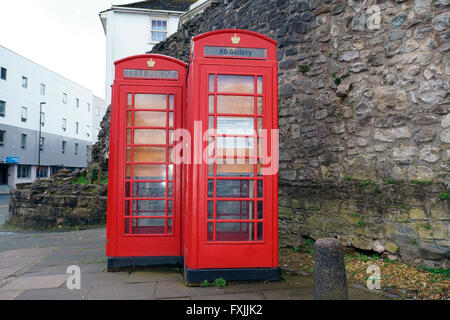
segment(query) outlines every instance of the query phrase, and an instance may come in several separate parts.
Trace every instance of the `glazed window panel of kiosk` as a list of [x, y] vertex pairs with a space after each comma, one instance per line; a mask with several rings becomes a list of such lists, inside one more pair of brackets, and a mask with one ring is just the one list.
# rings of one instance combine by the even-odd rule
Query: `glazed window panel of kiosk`
[[229, 75], [228, 74], [209, 74], [208, 112], [209, 111], [208, 121], [210, 129], [216, 129], [215, 134], [210, 138], [208, 154], [213, 161], [208, 161], [208, 201], [207, 230], [207, 241], [212, 242], [237, 241], [246, 242], [263, 241], [262, 229], [264, 216], [257, 214], [258, 203], [261, 207], [264, 200], [256, 201], [261, 195], [262, 199], [263, 179], [257, 179], [258, 165], [258, 143], [260, 137], [258, 129], [262, 129], [263, 119], [263, 76], [257, 75]]
[[[173, 201], [173, 169], [171, 153], [173, 147], [169, 138], [169, 128], [174, 128], [174, 95], [170, 94], [130, 93], [127, 97], [127, 120], [126, 193], [125, 206], [131, 206], [132, 217], [131, 222], [125, 222], [129, 227], [128, 234], [137, 234], [141, 235], [148, 234], [168, 234], [172, 232], [172, 220], [169, 216], [168, 203]], [[128, 207], [126, 211], [131, 211]]]

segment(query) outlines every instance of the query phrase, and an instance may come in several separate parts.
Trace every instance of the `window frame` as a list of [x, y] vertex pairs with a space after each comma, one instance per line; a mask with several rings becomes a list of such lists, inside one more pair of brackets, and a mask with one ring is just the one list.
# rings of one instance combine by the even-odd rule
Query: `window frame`
[[28, 77], [24, 76], [22, 76], [22, 88], [23, 88], [27, 89], [28, 87]]
[[20, 142], [21, 149], [26, 149], [26, 146], [27, 134], [23, 134], [22, 132], [21, 137], [21, 144]]
[[[0, 117], [5, 117], [6, 111], [6, 101], [0, 100], [0, 113]], [[1, 109], [2, 107], [3, 109], [2, 111]]]
[[0, 130], [0, 147], [4, 147], [6, 132], [5, 130]]
[[[160, 18], [150, 17], [150, 31], [149, 38], [150, 36], [149, 42], [153, 44], [160, 43], [158, 42], [165, 41], [168, 37], [168, 31], [169, 19], [167, 18]], [[165, 22], [166, 24], [166, 29], [165, 31], [157, 29], [154, 30], [153, 27], [153, 21], [158, 21]], [[157, 40], [153, 40], [152, 33], [153, 32], [165, 33], [165, 39]]]
[[67, 130], [67, 120], [66, 118], [62, 118], [62, 130], [65, 131]]
[[40, 94], [43, 96], [47, 95], [46, 94], [46, 85], [42, 83], [40, 85]]
[[74, 154], [77, 155], [78, 155], [79, 143], [75, 143]]
[[7, 68], [1, 67], [0, 68], [0, 79], [6, 81], [7, 81]]
[[22, 106], [21, 109], [21, 122], [26, 123], [28, 118], [27, 116], [28, 114], [27, 109], [29, 108]]
[[66, 146], [67, 142], [64, 140], [62, 140], [62, 149], [61, 150], [63, 154], [65, 154]]
[[63, 94], [62, 103], [67, 104], [67, 93], [63, 92]]
[[27, 179], [31, 178], [31, 165], [26, 165], [21, 164], [17, 165], [17, 178], [20, 179]]

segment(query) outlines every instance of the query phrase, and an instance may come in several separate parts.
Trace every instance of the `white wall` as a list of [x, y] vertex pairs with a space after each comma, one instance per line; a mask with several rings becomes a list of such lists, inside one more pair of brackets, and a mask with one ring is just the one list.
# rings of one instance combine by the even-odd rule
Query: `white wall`
[[[45, 133], [49, 133], [88, 141], [92, 141], [92, 115], [93, 95], [91, 91], [21, 56], [5, 48], [0, 45], [0, 66], [7, 69], [7, 81], [0, 80], [0, 100], [6, 101], [6, 110], [5, 117], [0, 117], [0, 123], [32, 130], [39, 130], [39, 106], [42, 101], [46, 102], [42, 110], [45, 114], [45, 123], [41, 130]], [[21, 106], [27, 107], [27, 122], [21, 122]], [[28, 77], [28, 88], [22, 88], [22, 76]], [[67, 119], [67, 131], [62, 131], [62, 117]], [[45, 84], [45, 96], [40, 95], [41, 83]], [[89, 138], [86, 134], [86, 126], [91, 126], [91, 133]], [[63, 92], [67, 94], [67, 104], [62, 103]], [[79, 130], [77, 135], [75, 131], [75, 122], [79, 122]], [[75, 98], [79, 98], [79, 109], [76, 108]], [[91, 103], [91, 110], [89, 113], [87, 103]]]
[[151, 18], [164, 19], [168, 20], [168, 36], [176, 32], [178, 27], [179, 18], [178, 14], [170, 14], [157, 13], [151, 14], [143, 12], [139, 13], [118, 12], [112, 9], [101, 14], [101, 18], [106, 20], [105, 28], [106, 38], [106, 79], [105, 98], [107, 107], [111, 102], [111, 86], [114, 80], [114, 62], [127, 57], [135, 55], [144, 54], [152, 49], [155, 43], [151, 43]]

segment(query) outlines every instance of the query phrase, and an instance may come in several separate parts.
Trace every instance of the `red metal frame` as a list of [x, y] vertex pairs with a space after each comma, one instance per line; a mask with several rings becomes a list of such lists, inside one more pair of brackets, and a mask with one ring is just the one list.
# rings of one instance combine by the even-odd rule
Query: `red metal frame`
[[[113, 96], [111, 109], [109, 170], [107, 225], [107, 257], [123, 257], [182, 256], [182, 226], [181, 203], [182, 199], [181, 184], [181, 165], [176, 165], [171, 161], [169, 152], [174, 143], [169, 141], [169, 132], [177, 128], [181, 128], [185, 104], [186, 92], [185, 88], [186, 70], [186, 64], [173, 58], [161, 55], [139, 55], [116, 61], [116, 74], [113, 86]], [[139, 111], [148, 111], [165, 112], [166, 120], [165, 126], [155, 127], [134, 126], [134, 114]], [[136, 129], [140, 130], [160, 129], [166, 131], [166, 141], [162, 144], [134, 144], [134, 133]], [[165, 166], [165, 179], [156, 179], [152, 178], [143, 180], [133, 179], [133, 166], [143, 164]], [[134, 162], [134, 151], [135, 147], [154, 147], [165, 148], [165, 161], [145, 162]], [[166, 95], [166, 104], [165, 109], [156, 108], [146, 109], [135, 108], [135, 94], [157, 94]], [[139, 215], [136, 219], [134, 215], [139, 208], [137, 203], [135, 207], [132, 202], [140, 200], [165, 201], [164, 215], [158, 216]], [[178, 72], [178, 78], [174, 79], [162, 78], [125, 78], [124, 73], [125, 69], [174, 71]], [[137, 194], [133, 191], [134, 185], [139, 186], [138, 182], [143, 183], [147, 182], [164, 183], [165, 195], [143, 195]], [[143, 219], [150, 219], [156, 221], [164, 221], [164, 228], [138, 225]], [[132, 97], [131, 108], [127, 107], [128, 97], [131, 93]], [[168, 202], [172, 200], [172, 216], [168, 211]], [[168, 104], [172, 94], [174, 105], [172, 110]], [[169, 126], [170, 112], [173, 116], [173, 126]], [[169, 178], [169, 166], [172, 166], [172, 178]], [[172, 185], [172, 194], [168, 195], [170, 182]], [[131, 176], [127, 177], [127, 165], [130, 169]], [[171, 230], [167, 229], [171, 220]], [[130, 132], [130, 141], [126, 136]], [[128, 228], [126, 232], [126, 221], [128, 221]], [[131, 114], [131, 121], [126, 120]], [[154, 66], [148, 61], [154, 61]], [[146, 214], [152, 212], [147, 209]]]
[[[278, 268], [278, 174], [258, 177], [257, 164], [254, 165], [253, 177], [227, 177], [217, 176], [217, 165], [215, 162], [213, 176], [209, 176], [208, 162], [196, 163], [195, 159], [202, 159], [202, 150], [208, 147], [208, 141], [202, 141], [202, 132], [196, 136], [194, 122], [201, 121], [203, 131], [208, 128], [210, 116], [214, 118], [214, 127], [217, 128], [217, 117], [224, 116], [246, 117], [254, 119], [254, 127], [258, 129], [258, 119], [263, 119], [263, 129], [278, 129], [276, 41], [260, 34], [244, 30], [217, 30], [193, 38], [191, 48], [191, 60], [188, 79], [188, 102], [185, 123], [193, 138], [193, 144], [199, 144], [203, 147], [193, 150], [189, 156], [192, 164], [184, 165], [183, 176], [183, 188], [185, 193], [183, 218], [188, 224], [184, 223], [185, 247], [185, 267], [191, 269], [238, 268]], [[219, 93], [225, 95], [254, 97], [254, 114], [217, 114], [217, 75], [238, 75], [253, 76], [255, 92], [251, 94], [231, 93]], [[229, 222], [250, 222], [253, 226], [253, 237], [251, 241], [220, 241], [216, 237], [216, 224], [224, 221]], [[244, 219], [216, 220], [216, 204], [220, 201], [234, 201], [253, 201], [253, 217]], [[266, 59], [260, 58], [204, 57], [204, 46], [247, 48], [265, 48], [267, 53]], [[253, 181], [253, 195], [241, 194], [237, 197], [217, 197], [216, 190], [217, 180], [240, 181], [241, 190], [245, 181]], [[235, 156], [234, 158], [252, 159], [258, 157], [259, 135], [231, 135], [235, 137], [244, 137], [253, 138], [253, 155]], [[263, 115], [258, 117], [257, 108], [258, 97], [263, 97]], [[214, 159], [221, 157], [217, 155], [217, 137], [230, 136], [217, 133], [214, 137]], [[257, 77], [263, 77], [263, 94], [257, 92]], [[208, 92], [209, 75], [214, 75], [214, 92]], [[263, 200], [263, 218], [259, 220], [257, 212], [258, 203]], [[257, 232], [258, 223], [263, 223], [263, 238], [258, 241]], [[214, 112], [209, 113], [209, 95], [214, 95]], [[213, 217], [208, 218], [208, 201], [213, 201]], [[263, 181], [263, 196], [258, 198], [258, 181]], [[213, 223], [213, 238], [208, 238], [208, 223]], [[212, 181], [214, 192], [212, 196], [208, 192], [208, 181]], [[240, 39], [239, 44], [232, 41], [232, 37]], [[268, 150], [272, 149], [268, 140]], [[243, 218], [241, 209], [239, 215]]]

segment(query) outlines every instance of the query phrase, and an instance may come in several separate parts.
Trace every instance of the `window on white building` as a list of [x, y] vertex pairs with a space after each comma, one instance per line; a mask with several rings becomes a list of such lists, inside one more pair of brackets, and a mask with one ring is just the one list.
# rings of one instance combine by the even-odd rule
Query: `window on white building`
[[91, 104], [89, 103], [87, 103], [87, 109], [89, 113], [91, 110]]
[[88, 138], [90, 135], [90, 127], [88, 124], [86, 127], [86, 134]]
[[78, 155], [78, 150], [79, 144], [77, 143], [75, 143], [75, 155]]
[[40, 87], [40, 94], [44, 96], [45, 96], [45, 91], [46, 87], [44, 83], [43, 85], [41, 82]]
[[26, 145], [26, 141], [27, 135], [25, 134], [21, 134], [21, 149], [25, 149]]
[[1, 100], [0, 101], [0, 115], [1, 117], [5, 117], [6, 102]]
[[0, 79], [5, 80], [6, 82], [7, 78], [7, 69], [2, 67], [1, 68], [0, 75]]
[[66, 141], [62, 141], [62, 152], [64, 155], [66, 148]]
[[27, 120], [27, 108], [25, 107], [21, 107], [21, 120], [22, 122], [26, 122]]
[[79, 130], [79, 123], [77, 122], [75, 122], [75, 134], [78, 134]]
[[22, 76], [22, 86], [23, 88], [27, 88], [28, 86], [28, 78], [24, 76]]
[[66, 131], [67, 121], [64, 117], [62, 120], [62, 130], [65, 131]]
[[76, 107], [78, 110], [79, 106], [79, 100], [77, 97], [75, 100]]
[[67, 94], [65, 93], [63, 93], [62, 102], [66, 104], [67, 104]]
[[4, 146], [5, 137], [6, 135], [6, 131], [2, 130], [0, 130], [0, 146]]
[[31, 165], [18, 165], [17, 168], [17, 178], [30, 178], [31, 176]]
[[40, 166], [42, 167], [36, 167], [36, 177], [44, 178], [47, 177], [47, 167]]
[[167, 36], [167, 21], [163, 20], [156, 20], [152, 19], [151, 22], [151, 42], [158, 42], [166, 40]]
[[41, 126], [44, 126], [45, 124], [45, 113], [43, 112], [42, 111], [40, 116]]

